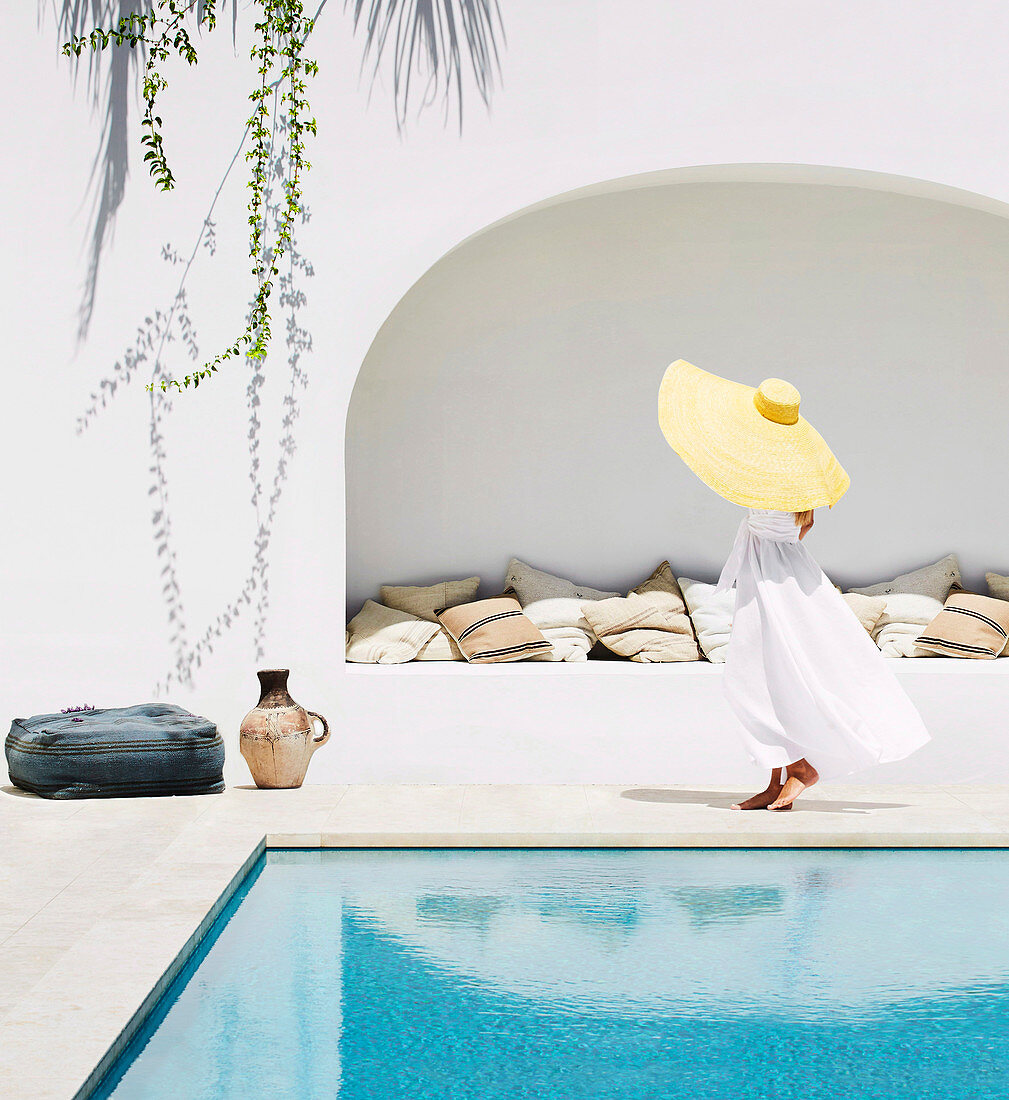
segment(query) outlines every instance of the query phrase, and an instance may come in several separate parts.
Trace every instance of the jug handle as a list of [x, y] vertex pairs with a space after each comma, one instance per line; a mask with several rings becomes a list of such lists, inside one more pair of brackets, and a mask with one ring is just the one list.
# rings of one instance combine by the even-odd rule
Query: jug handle
[[322, 723], [323, 729], [321, 734], [314, 736], [312, 742], [313, 746], [313, 750], [325, 744], [328, 740], [330, 736], [330, 730], [327, 720], [320, 714], [310, 711], [305, 711], [311, 720], [317, 720]]

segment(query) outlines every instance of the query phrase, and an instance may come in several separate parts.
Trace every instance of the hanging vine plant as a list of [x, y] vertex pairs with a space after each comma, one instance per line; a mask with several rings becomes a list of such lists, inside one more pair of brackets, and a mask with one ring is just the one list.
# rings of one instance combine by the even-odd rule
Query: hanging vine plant
[[[175, 291], [153, 303], [126, 340], [121, 355], [97, 383], [77, 421], [78, 434], [93, 431], [104, 411], [144, 375], [148, 378], [150, 502], [151, 531], [166, 616], [170, 660], [153, 694], [158, 698], [181, 684], [191, 687], [224, 636], [248, 621], [257, 661], [264, 654], [270, 605], [271, 560], [281, 503], [297, 446], [299, 416], [309, 377], [305, 361], [313, 349], [305, 292], [315, 268], [298, 241], [298, 228], [310, 219], [310, 210], [300, 198], [301, 180], [306, 169], [303, 134], [311, 132], [304, 85], [316, 69], [302, 54], [328, 0], [305, 0], [317, 6], [310, 21], [298, 5], [254, 0], [257, 79], [249, 122], [227, 131], [228, 155], [204, 216], [184, 248], [162, 241], [160, 259], [180, 273]], [[194, 616], [176, 535], [168, 430], [176, 389], [187, 389], [183, 356], [194, 366], [203, 361], [199, 302], [190, 299], [190, 274], [199, 266], [226, 262], [215, 247], [224, 186], [244, 157], [249, 167], [249, 228], [256, 296], [248, 305], [246, 336], [187, 380], [194, 387], [237, 350], [248, 373], [245, 396], [252, 537], [248, 565], [211, 609]], [[176, 55], [195, 65], [198, 56], [189, 35], [229, 22], [234, 40], [239, 17], [237, 0], [56, 0], [58, 44], [71, 58], [87, 60], [88, 93], [106, 129], [94, 163], [96, 200], [78, 332], [79, 340], [87, 337], [104, 246], [124, 194], [127, 166], [127, 87], [134, 74], [143, 98], [142, 138], [145, 159], [157, 187], [170, 191], [174, 185], [156, 106], [165, 87], [161, 64]], [[488, 110], [505, 34], [496, 0], [343, 0], [342, 8], [363, 41], [361, 76], [392, 91], [397, 132], [432, 105], [442, 103], [447, 126], [456, 106], [460, 133], [463, 119], [463, 91], [468, 75]], [[267, 409], [264, 400], [267, 366], [272, 366], [281, 399]], [[271, 304], [277, 330], [268, 358], [262, 354], [268, 341]], [[94, 22], [113, 29], [91, 32]], [[172, 381], [171, 361], [180, 363]], [[276, 438], [275, 452], [263, 446]]]
[[[306, 158], [306, 135], [318, 135], [307, 98], [307, 79], [318, 74], [317, 62], [304, 57], [304, 49], [327, 0], [319, 0], [313, 18], [306, 17], [302, 0], [253, 0], [261, 16], [254, 25], [257, 37], [249, 53], [257, 68], [258, 81], [249, 98], [254, 106], [244, 134], [253, 142], [244, 155], [251, 165], [248, 206], [249, 250], [256, 287], [243, 333], [220, 353], [181, 378], [166, 377], [147, 383], [147, 391], [196, 388], [226, 361], [242, 355], [257, 360], [265, 359], [271, 337], [271, 297], [282, 257], [292, 244], [295, 220], [301, 212], [302, 178], [311, 166]], [[382, 57], [391, 52], [397, 129], [404, 129], [413, 87], [421, 87], [421, 109], [434, 101], [441, 88], [447, 115], [451, 100], [457, 100], [459, 126], [462, 130], [463, 72], [467, 58], [478, 93], [489, 108], [495, 72], [500, 70], [498, 38], [504, 39], [498, 0], [344, 0], [344, 9], [352, 11], [354, 28], [365, 33], [364, 65], [370, 58], [377, 78]], [[60, 23], [69, 34], [61, 52], [78, 60], [84, 51], [95, 57], [110, 48], [131, 50], [145, 57], [142, 86], [144, 111], [141, 123], [144, 160], [157, 187], [166, 192], [176, 184], [165, 150], [158, 98], [168, 85], [161, 66], [174, 55], [192, 66], [199, 60], [186, 21], [199, 30], [213, 31], [224, 0], [119, 0], [119, 12], [135, 1], [140, 8], [115, 19], [115, 0], [62, 0]], [[264, 199], [271, 147], [270, 104], [279, 90], [287, 137], [283, 222], [274, 241], [266, 242]], [[79, 336], [86, 334], [93, 304], [98, 266], [108, 227], [122, 198], [126, 159], [113, 174], [117, 185], [97, 218], [88, 290], [83, 305]], [[102, 13], [111, 23], [79, 34], [90, 13]], [[232, 28], [234, 33], [237, 0], [232, 0]]]
[[[271, 336], [270, 300], [282, 257], [292, 243], [295, 221], [302, 209], [302, 177], [311, 167], [305, 156], [305, 134], [317, 135], [317, 121], [310, 115], [306, 78], [316, 75], [319, 67], [302, 53], [315, 22], [305, 16], [302, 0], [257, 0], [262, 16], [254, 25], [257, 37], [250, 54], [257, 67], [258, 83], [249, 97], [254, 107], [246, 128], [253, 142], [245, 157], [251, 164], [248, 210], [250, 233], [249, 252], [256, 289], [243, 332], [235, 341], [202, 366], [179, 379], [163, 376], [158, 382], [162, 391], [194, 388], [217, 371], [223, 362], [241, 355], [261, 361], [266, 356]], [[171, 191], [176, 183], [165, 153], [161, 118], [156, 112], [158, 96], [169, 85], [160, 68], [174, 54], [192, 66], [199, 60], [185, 21], [194, 15], [197, 27], [212, 31], [216, 25], [216, 0], [155, 0], [149, 12], [131, 12], [111, 28], [95, 28], [86, 35], [74, 36], [62, 46], [65, 55], [79, 58], [83, 50], [101, 51], [113, 46], [147, 51], [142, 90], [145, 108], [141, 123], [145, 162], [156, 185], [163, 191]], [[264, 207], [272, 151], [271, 101], [279, 94], [280, 105], [286, 109], [286, 149], [282, 212], [276, 234], [266, 241]], [[153, 392], [154, 380], [146, 388]]]

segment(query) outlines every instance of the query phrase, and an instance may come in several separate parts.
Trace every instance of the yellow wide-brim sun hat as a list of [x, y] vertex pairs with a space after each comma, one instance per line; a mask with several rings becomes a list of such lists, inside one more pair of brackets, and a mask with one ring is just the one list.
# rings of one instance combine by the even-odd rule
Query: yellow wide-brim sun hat
[[782, 379], [768, 378], [756, 388], [719, 377], [680, 359], [666, 369], [658, 393], [658, 420], [667, 442], [704, 483], [728, 500], [741, 506], [786, 511], [800, 511], [836, 503], [848, 488], [851, 480], [819, 433], [799, 413], [800, 395], [794, 386]]

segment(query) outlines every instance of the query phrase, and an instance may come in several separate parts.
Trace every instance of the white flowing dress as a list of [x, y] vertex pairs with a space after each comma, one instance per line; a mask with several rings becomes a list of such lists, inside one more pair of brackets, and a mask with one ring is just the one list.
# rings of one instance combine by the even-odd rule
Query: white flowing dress
[[825, 779], [840, 776], [877, 764], [902, 759], [931, 740], [920, 716], [874, 642], [801, 541], [793, 513], [749, 508], [714, 591], [722, 592], [736, 585], [736, 602], [722, 683], [727, 701], [743, 727], [745, 745], [754, 763], [771, 770], [805, 757]]

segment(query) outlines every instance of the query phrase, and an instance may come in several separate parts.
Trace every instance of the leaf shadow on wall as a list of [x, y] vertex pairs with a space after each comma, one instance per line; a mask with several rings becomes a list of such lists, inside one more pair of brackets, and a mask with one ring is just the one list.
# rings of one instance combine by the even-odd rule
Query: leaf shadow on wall
[[[159, 569], [158, 583], [166, 611], [171, 665], [153, 690], [162, 696], [174, 685], [193, 686], [195, 675], [225, 633], [251, 614], [254, 658], [263, 657], [269, 607], [270, 551], [278, 509], [296, 448], [300, 400], [310, 381], [301, 360], [312, 348], [312, 336], [303, 321], [304, 281], [315, 274], [311, 263], [299, 249], [296, 231], [286, 250], [273, 307], [284, 319], [286, 370], [279, 412], [279, 447], [275, 461], [266, 468], [262, 455], [263, 405], [261, 396], [267, 364], [278, 360], [277, 351], [266, 361], [246, 358], [246, 400], [249, 478], [255, 530], [248, 569], [217, 614], [194, 631], [187, 620], [173, 529], [165, 426], [174, 400], [159, 384], [179, 373], [169, 367], [169, 356], [180, 351], [195, 363], [201, 360], [199, 335], [186, 293], [187, 278], [196, 263], [211, 261], [216, 251], [214, 212], [223, 187], [245, 147], [250, 128], [246, 125], [187, 256], [166, 243], [161, 248], [161, 260], [181, 270], [175, 295], [143, 318], [128, 346], [91, 395], [76, 424], [78, 435], [90, 429], [102, 410], [141, 373], [154, 388], [149, 401], [149, 451], [151, 528]], [[463, 76], [467, 57], [478, 94], [488, 109], [504, 35], [497, 0], [345, 0], [345, 9], [353, 6], [353, 25], [364, 29], [363, 65], [373, 64], [373, 83], [385, 58], [392, 60], [396, 128], [402, 133], [410, 104], [419, 96], [418, 113], [439, 99], [444, 103], [446, 125], [453, 100], [457, 101], [460, 132], [463, 116]], [[86, 90], [104, 125], [86, 191], [93, 197], [87, 264], [78, 315], [78, 343], [85, 342], [93, 313], [102, 256], [124, 197], [128, 170], [128, 111], [147, 57], [137, 50], [122, 48], [85, 54], [74, 62], [76, 79], [86, 63]], [[153, 0], [59, 0], [56, 11], [59, 45], [98, 26], [113, 27], [132, 12], [151, 12]], [[284, 139], [288, 126], [274, 85], [269, 180], [263, 208], [263, 230], [275, 240], [282, 222], [288, 151]], [[236, 39], [237, 1], [231, 0], [232, 40]], [[321, 0], [313, 18], [318, 19], [328, 0]], [[301, 224], [309, 221], [309, 210], [301, 207]]]

